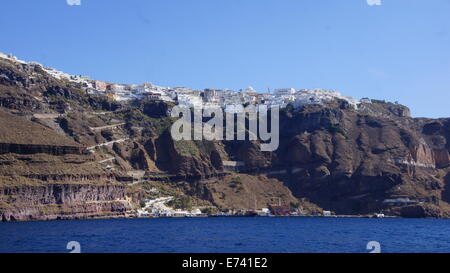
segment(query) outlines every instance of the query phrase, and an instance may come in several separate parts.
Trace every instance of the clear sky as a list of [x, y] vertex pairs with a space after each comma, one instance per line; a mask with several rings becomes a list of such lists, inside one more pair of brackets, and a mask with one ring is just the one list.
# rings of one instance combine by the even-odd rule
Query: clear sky
[[200, 89], [209, 87], [239, 89], [252, 86], [260, 92], [279, 87], [332, 89], [357, 98], [367, 97], [397, 101], [410, 107], [414, 116], [437, 117], [450, 117], [450, 0], [381, 0], [381, 5], [368, 6], [367, 0], [81, 0], [81, 6], [70, 6], [63, 0], [11, 0], [1, 2], [0, 33], [0, 51], [13, 54], [26, 61], [36, 61], [72, 74], [87, 75], [94, 79], [123, 83], [141, 83], [146, 81], [163, 86], [184, 86]]

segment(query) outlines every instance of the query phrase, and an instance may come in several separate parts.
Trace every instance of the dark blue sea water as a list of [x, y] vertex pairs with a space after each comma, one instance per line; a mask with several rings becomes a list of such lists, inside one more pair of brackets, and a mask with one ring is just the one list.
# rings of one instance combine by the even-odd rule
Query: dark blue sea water
[[0, 223], [0, 252], [70, 252], [66, 248], [68, 241], [78, 241], [81, 246], [81, 252], [155, 252], [159, 253], [212, 252], [226, 253], [233, 252], [245, 253], [266, 252], [298, 253], [325, 252], [354, 252], [359, 253], [370, 252], [366, 248], [368, 241], [376, 241], [380, 243], [382, 252], [450, 252], [450, 220], [416, 219], [367, 219], [345, 218], [162, 218], [156, 219], [75, 220], [71, 221], [31, 222]]

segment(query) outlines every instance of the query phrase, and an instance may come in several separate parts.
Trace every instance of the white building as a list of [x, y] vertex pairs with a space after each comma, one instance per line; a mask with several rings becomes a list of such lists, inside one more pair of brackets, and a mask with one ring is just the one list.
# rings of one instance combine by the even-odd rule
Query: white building
[[369, 98], [363, 98], [359, 101], [362, 103], [371, 104], [372, 102], [373, 101]]
[[244, 91], [244, 93], [257, 93], [255, 89], [251, 86], [247, 87]]
[[353, 108], [357, 109], [360, 102], [352, 97], [343, 96], [338, 92], [319, 89], [312, 90], [303, 90], [295, 95], [295, 100], [293, 103], [294, 107], [300, 107], [307, 104], [316, 104], [321, 105], [338, 99], [343, 100], [349, 103]]
[[273, 216], [272, 215], [270, 211], [270, 209], [266, 208], [262, 208], [264, 209], [260, 209], [262, 210], [258, 212], [258, 216], [265, 217]]
[[177, 97], [178, 104], [182, 107], [193, 108], [191, 107], [197, 108], [201, 108], [203, 105], [203, 100], [201, 97], [193, 95], [182, 94], [178, 94]]
[[330, 211], [323, 211], [323, 216], [328, 217], [332, 216], [332, 212]]

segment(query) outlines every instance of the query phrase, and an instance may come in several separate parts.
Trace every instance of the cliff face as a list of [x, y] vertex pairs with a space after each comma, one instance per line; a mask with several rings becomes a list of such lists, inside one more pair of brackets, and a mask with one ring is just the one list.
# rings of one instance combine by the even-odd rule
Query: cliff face
[[[239, 160], [243, 160], [250, 171], [268, 174], [284, 182], [298, 198], [306, 198], [323, 209], [335, 211], [340, 214], [365, 214], [383, 211], [387, 214], [406, 216], [415, 215], [419, 217], [430, 216], [448, 217], [448, 207], [449, 137], [450, 119], [434, 120], [414, 119], [404, 114], [409, 112], [404, 106], [375, 102], [369, 105], [361, 105], [361, 109], [355, 110], [338, 103], [322, 106], [306, 106], [297, 110], [282, 112], [280, 122], [281, 141], [279, 149], [272, 153], [263, 153], [254, 145], [244, 143], [238, 144], [235, 155]], [[367, 113], [368, 108], [379, 111]]]
[[321, 208], [341, 214], [368, 214], [377, 212], [408, 217], [449, 217], [448, 197], [450, 136], [450, 119], [414, 119], [409, 116], [409, 109], [400, 105], [375, 101], [360, 105], [359, 109], [353, 109], [341, 101], [323, 105], [308, 105], [300, 109], [286, 111], [282, 111], [280, 119], [280, 148], [274, 152], [261, 152], [259, 143], [247, 141], [199, 142], [173, 142], [166, 133], [146, 147], [156, 165], [170, 173], [183, 176], [207, 178], [224, 172], [223, 162], [229, 160], [241, 161], [245, 164], [240, 171], [252, 175], [264, 174], [283, 182], [297, 198], [308, 200]]
[[252, 175], [264, 174], [283, 182], [297, 198], [306, 199], [320, 207], [341, 214], [367, 214], [377, 212], [408, 217], [416, 216], [449, 217], [448, 197], [450, 136], [450, 119], [414, 119], [409, 116], [409, 108], [399, 105], [376, 101], [370, 104], [362, 104], [359, 109], [352, 109], [340, 101], [326, 105], [309, 105], [297, 110], [282, 111], [280, 119], [280, 148], [274, 152], [261, 152], [257, 142], [240, 141], [172, 143], [169, 137], [158, 147], [150, 149], [156, 152], [156, 164], [160, 153], [165, 153], [171, 163], [170, 173], [206, 177], [223, 172], [223, 162], [227, 160], [235, 160], [244, 162], [245, 166], [240, 170]]
[[[361, 114], [360, 112], [346, 109], [334, 109], [330, 112], [322, 110], [313, 116], [328, 117], [314, 123], [296, 119], [305, 119], [303, 114], [294, 115], [286, 124], [291, 130], [290, 134], [284, 136], [283, 146], [277, 151], [278, 159], [275, 164], [291, 170], [283, 179], [289, 182], [290, 187], [298, 196], [307, 197], [321, 207], [345, 214], [357, 214], [381, 211], [398, 215], [405, 213], [396, 208], [409, 205], [433, 207], [441, 215], [447, 215], [447, 205], [441, 196], [447, 182], [441, 178], [448, 173], [448, 136], [445, 132], [449, 125], [449, 120], [442, 120], [442, 133], [437, 142], [422, 133], [429, 123], [401, 115], [388, 117]], [[391, 202], [387, 199], [408, 198], [409, 202]], [[297, 129], [288, 124], [299, 124]]]
[[[408, 217], [450, 217], [450, 119], [411, 119], [408, 107], [381, 101], [363, 103], [355, 110], [344, 101], [336, 100], [324, 105], [309, 105], [296, 109], [288, 108], [280, 112], [280, 146], [275, 152], [261, 152], [258, 141], [173, 141], [169, 131], [173, 120], [167, 116], [172, 105], [160, 102], [142, 101], [120, 104], [106, 98], [89, 96], [75, 84], [52, 78], [37, 66], [0, 62], [0, 110], [6, 118], [0, 119], [0, 148], [0, 214], [3, 220], [49, 219], [112, 216], [122, 216], [132, 211], [132, 205], [127, 200], [126, 191], [133, 187], [133, 175], [140, 172], [147, 181], [167, 181], [167, 187], [178, 188], [169, 182], [182, 181], [184, 194], [206, 200], [222, 208], [252, 208], [248, 200], [256, 200], [262, 207], [280, 200], [286, 204], [297, 201], [312, 211], [330, 210], [340, 214], [365, 214], [378, 212]], [[242, 186], [233, 179], [238, 173], [242, 174]], [[144, 194], [137, 193], [133, 203], [142, 201]]]
[[100, 185], [78, 184], [48, 184], [37, 186], [25, 185], [10, 187], [0, 187], [0, 195], [4, 201], [3, 206], [0, 210], [0, 219], [3, 221], [38, 220], [69, 219], [75, 219], [95, 217], [124, 217], [131, 209], [131, 205], [126, 199], [124, 185]]
[[71, 146], [64, 146], [42, 145], [25, 144], [7, 143], [0, 143], [0, 154], [14, 153], [17, 154], [34, 154], [43, 153], [53, 155], [77, 154], [82, 154], [86, 150], [81, 147]]

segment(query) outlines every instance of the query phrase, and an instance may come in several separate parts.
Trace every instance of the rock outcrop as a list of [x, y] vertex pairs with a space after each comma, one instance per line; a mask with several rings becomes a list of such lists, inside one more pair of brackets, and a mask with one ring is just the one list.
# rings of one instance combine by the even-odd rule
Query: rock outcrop
[[[386, 214], [407, 217], [450, 217], [450, 119], [412, 118], [407, 106], [381, 101], [363, 102], [356, 109], [347, 102], [337, 99], [324, 104], [308, 104], [297, 108], [289, 107], [280, 112], [280, 146], [275, 152], [261, 152], [259, 141], [174, 141], [169, 132], [173, 120], [168, 114], [173, 104], [143, 100], [120, 104], [102, 96], [90, 96], [76, 84], [54, 78], [36, 65], [16, 64], [0, 59], [0, 199], [0, 214], [3, 220], [51, 219], [85, 217], [122, 216], [134, 208], [126, 193], [133, 185], [134, 178], [125, 174], [140, 172], [147, 180], [185, 183], [183, 187], [184, 193], [207, 201], [226, 209], [235, 203], [244, 209], [250, 197], [260, 202], [271, 202], [269, 197], [282, 195], [287, 203], [297, 201], [315, 211], [330, 210], [338, 214], [369, 214], [381, 212]], [[242, 189], [229, 179], [237, 173], [244, 173]], [[134, 203], [138, 203], [143, 194], [132, 194]], [[108, 128], [108, 132], [95, 130], [91, 128]], [[238, 167], [231, 169], [224, 166], [231, 163]], [[178, 186], [168, 183], [167, 186], [178, 190]], [[273, 185], [260, 184], [259, 177], [265, 182]], [[43, 121], [47, 115], [56, 117]]]

